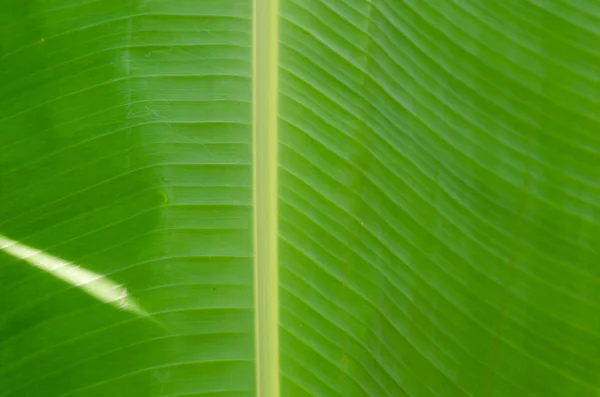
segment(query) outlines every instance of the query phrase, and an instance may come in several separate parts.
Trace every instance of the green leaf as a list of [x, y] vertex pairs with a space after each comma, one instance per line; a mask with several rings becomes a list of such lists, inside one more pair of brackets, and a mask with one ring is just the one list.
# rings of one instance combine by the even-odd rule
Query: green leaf
[[[253, 396], [255, 392], [252, 215], [251, 75], [252, 3], [240, 0], [222, 1], [7, 1], [0, 5], [1, 168], [0, 253], [0, 396], [219, 396]], [[42, 252], [25, 261], [28, 248]]]
[[600, 392], [599, 240], [600, 112], [600, 7], [595, 0], [167, 0], [4, 0], [0, 6], [0, 397], [127, 397], [474, 396], [597, 396]]

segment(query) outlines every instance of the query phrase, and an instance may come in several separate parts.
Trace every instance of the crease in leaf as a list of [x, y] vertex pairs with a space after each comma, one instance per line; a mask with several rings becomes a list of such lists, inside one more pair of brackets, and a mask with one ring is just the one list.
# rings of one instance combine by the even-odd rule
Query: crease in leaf
[[0, 235], [0, 250], [15, 257], [68, 283], [71, 285], [80, 289], [101, 302], [108, 304], [118, 309], [127, 311], [139, 316], [148, 316], [147, 312], [133, 300], [124, 286], [119, 284], [105, 276], [91, 271], [84, 268], [79, 265], [72, 263], [46, 253], [42, 251], [20, 243], [19, 242]]

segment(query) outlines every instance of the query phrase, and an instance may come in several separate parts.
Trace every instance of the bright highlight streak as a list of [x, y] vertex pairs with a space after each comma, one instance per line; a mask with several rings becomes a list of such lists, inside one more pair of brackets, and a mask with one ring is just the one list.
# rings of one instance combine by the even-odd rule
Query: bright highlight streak
[[84, 291], [88, 294], [102, 302], [109, 304], [119, 309], [127, 311], [142, 316], [147, 316], [146, 312], [129, 297], [127, 290], [124, 286], [118, 284], [106, 277], [83, 268], [75, 264], [66, 261], [20, 243], [0, 235], [0, 250], [5, 252], [30, 264], [35, 267], [44, 271]]

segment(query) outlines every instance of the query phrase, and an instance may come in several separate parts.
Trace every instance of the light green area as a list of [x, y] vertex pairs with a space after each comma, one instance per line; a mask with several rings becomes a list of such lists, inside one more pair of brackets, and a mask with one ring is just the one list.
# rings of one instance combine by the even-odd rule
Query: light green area
[[256, 357], [257, 371], [256, 395], [262, 397], [280, 397], [279, 334], [278, 231], [278, 61], [279, 36], [278, 29], [279, 0], [256, 0], [254, 7], [253, 22], [253, 122], [254, 208], [254, 270]]
[[[281, 387], [281, 397], [463, 397], [592, 397], [600, 394], [600, 82], [600, 5], [594, 0], [278, 0], [23, 0], [3, 0], [0, 11], [0, 397], [257, 397], [257, 378]], [[260, 37], [252, 10], [279, 4], [279, 34]], [[253, 219], [277, 219], [279, 268], [259, 259], [260, 252], [273, 255], [274, 224], [262, 230]], [[279, 345], [261, 331], [274, 332], [273, 324], [261, 317], [279, 307]], [[252, 83], [261, 61], [267, 81], [278, 66], [278, 87]], [[76, 282], [99, 274], [103, 293], [94, 294]], [[143, 310], [143, 314], [115, 304], [108, 286]], [[279, 274], [278, 301], [271, 281], [262, 290], [257, 275]], [[279, 41], [278, 64], [268, 54], [257, 60], [258, 48], [270, 48]], [[266, 136], [260, 141], [255, 114], [263, 114]], [[47, 265], [54, 260], [70, 265], [52, 273]], [[256, 361], [257, 351], [280, 360]], [[256, 161], [260, 142], [268, 154]], [[278, 134], [277, 148], [264, 144]], [[41, 251], [30, 258], [25, 248]]]
[[600, 2], [586, 0], [281, 0], [280, 139], [280, 271], [282, 396], [499, 397], [597, 396], [600, 392], [600, 67]]

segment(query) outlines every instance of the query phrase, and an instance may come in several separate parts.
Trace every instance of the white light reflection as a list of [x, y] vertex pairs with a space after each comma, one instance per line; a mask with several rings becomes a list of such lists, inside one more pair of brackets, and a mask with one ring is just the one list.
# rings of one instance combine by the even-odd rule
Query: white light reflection
[[1, 235], [0, 236], [0, 250], [25, 261], [37, 268], [47, 272], [55, 277], [60, 279], [84, 291], [96, 299], [120, 309], [142, 316], [147, 316], [147, 314], [128, 294], [127, 289], [104, 276], [85, 269], [78, 265], [66, 261], [25, 245]]

